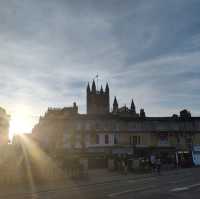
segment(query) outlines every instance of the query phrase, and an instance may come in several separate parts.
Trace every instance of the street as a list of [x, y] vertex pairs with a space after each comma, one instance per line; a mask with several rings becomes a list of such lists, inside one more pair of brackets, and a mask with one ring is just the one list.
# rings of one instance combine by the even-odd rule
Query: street
[[5, 199], [56, 199], [62, 199], [66, 198], [73, 199], [87, 199], [120, 198], [133, 199], [131, 198], [141, 199], [172, 198], [181, 198], [183, 199], [188, 198], [199, 199], [200, 187], [200, 174], [199, 176], [200, 168], [194, 168], [192, 169], [185, 169], [181, 171], [177, 172], [172, 172], [164, 173], [160, 175], [154, 174], [151, 176], [136, 179], [132, 179], [128, 177], [120, 180], [116, 180], [93, 184], [77, 185], [71, 186], [69, 187], [64, 185], [53, 189], [49, 189], [37, 191], [36, 189], [34, 193], [23, 192], [25, 193], [14, 193], [0, 194], [0, 198]]

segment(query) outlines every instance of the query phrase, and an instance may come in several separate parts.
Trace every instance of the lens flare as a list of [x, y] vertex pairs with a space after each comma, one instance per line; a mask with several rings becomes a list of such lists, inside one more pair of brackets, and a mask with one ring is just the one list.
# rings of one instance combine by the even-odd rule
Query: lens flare
[[15, 111], [11, 114], [10, 126], [9, 133], [9, 137], [12, 138], [14, 134], [17, 134], [30, 133], [33, 125], [32, 119], [29, 114], [29, 110], [26, 107], [22, 106], [18, 106]]

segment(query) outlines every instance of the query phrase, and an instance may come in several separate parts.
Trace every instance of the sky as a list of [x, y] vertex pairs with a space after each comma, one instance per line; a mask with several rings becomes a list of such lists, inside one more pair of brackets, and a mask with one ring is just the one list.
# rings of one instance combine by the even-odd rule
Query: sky
[[30, 132], [32, 128], [38, 121], [39, 116], [44, 114], [48, 107], [58, 107], [71, 106], [75, 100], [79, 107], [79, 113], [86, 113], [86, 89], [87, 81], [91, 82], [97, 73], [99, 74], [99, 86], [109, 83], [110, 89], [110, 104], [112, 105], [114, 96], [117, 96], [119, 106], [128, 105], [129, 107], [132, 97], [135, 103], [138, 112], [140, 108], [144, 108], [147, 116], [169, 116], [174, 113], [178, 114], [180, 110], [185, 108], [191, 111], [193, 116], [200, 116], [200, 11], [200, 0], [195, 0], [100, 0], [73, 0], [5, 0], [0, 0], [0, 96], [0, 106], [5, 108], [11, 116], [11, 131], [19, 131]]

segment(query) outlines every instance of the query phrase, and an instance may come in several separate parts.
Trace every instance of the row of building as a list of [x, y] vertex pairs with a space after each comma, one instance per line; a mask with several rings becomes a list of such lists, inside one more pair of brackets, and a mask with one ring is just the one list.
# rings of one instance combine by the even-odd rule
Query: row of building
[[48, 108], [47, 112], [40, 118], [38, 124], [33, 128], [32, 135], [33, 139], [46, 151], [55, 151], [63, 149], [67, 151], [73, 150], [76, 151], [83, 151], [92, 154], [126, 154], [140, 156], [145, 156], [151, 153], [162, 153], [167, 155], [172, 154], [178, 151], [189, 152], [192, 148], [192, 146], [200, 145], [200, 117], [192, 117], [190, 113], [186, 110], [182, 110], [179, 115], [174, 115], [167, 117], [150, 117], [146, 116], [144, 109], [140, 109], [139, 113], [137, 113], [133, 99], [131, 102], [130, 107], [125, 106], [121, 107], [118, 106], [118, 102], [116, 97], [114, 98], [112, 110], [110, 112], [110, 97], [109, 86], [107, 83], [105, 90], [101, 87], [100, 90], [97, 90], [94, 80], [91, 87], [88, 82], [86, 90], [87, 112], [86, 114], [80, 114], [78, 111], [78, 107], [75, 102], [72, 107], [56, 108]]
[[[86, 89], [87, 113], [81, 115], [78, 111], [78, 107], [75, 102], [72, 107], [56, 108], [49, 108], [44, 115], [39, 118], [39, 122], [33, 128], [32, 133], [29, 137], [35, 142], [44, 150], [51, 153], [62, 150], [67, 151], [83, 152], [86, 154], [94, 154], [115, 155], [128, 154], [142, 157], [154, 153], [160, 153], [168, 155], [180, 152], [190, 152], [194, 146], [200, 145], [200, 117], [192, 117], [190, 113], [186, 110], [182, 110], [179, 115], [174, 115], [167, 117], [150, 117], [146, 116], [144, 109], [140, 109], [139, 113], [136, 112], [136, 108], [132, 99], [129, 107], [125, 106], [121, 107], [118, 106], [118, 102], [116, 97], [114, 98], [112, 110], [110, 110], [110, 96], [109, 85], [107, 84], [104, 90], [101, 86], [100, 90], [97, 89], [94, 80], [90, 88], [89, 82]], [[3, 108], [0, 108], [0, 144], [4, 143], [8, 143], [9, 123], [10, 117]]]

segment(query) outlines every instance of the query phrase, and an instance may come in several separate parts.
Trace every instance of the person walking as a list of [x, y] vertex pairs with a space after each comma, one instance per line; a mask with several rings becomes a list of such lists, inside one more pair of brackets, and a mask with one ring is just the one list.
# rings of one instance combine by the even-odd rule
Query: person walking
[[161, 169], [161, 159], [158, 157], [156, 160], [156, 170], [159, 175], [160, 175]]
[[126, 175], [126, 165], [125, 160], [122, 160], [122, 173]]
[[153, 153], [150, 157], [150, 161], [152, 172], [155, 172], [155, 168], [156, 164], [155, 166], [156, 160], [155, 154], [154, 156]]

